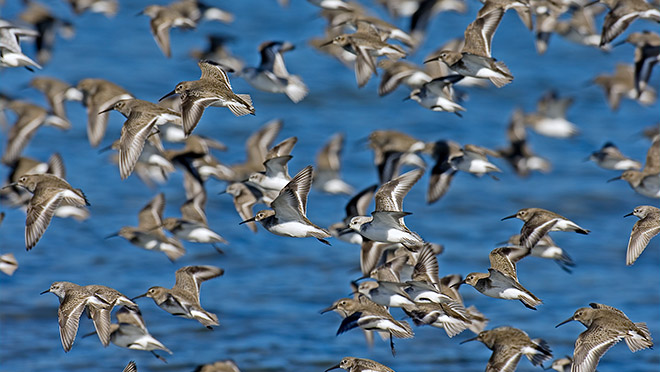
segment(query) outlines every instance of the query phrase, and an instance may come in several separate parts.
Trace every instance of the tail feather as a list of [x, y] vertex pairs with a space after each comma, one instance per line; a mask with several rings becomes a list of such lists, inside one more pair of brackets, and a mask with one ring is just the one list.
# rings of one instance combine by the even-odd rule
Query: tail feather
[[542, 339], [538, 338], [539, 339], [533, 339], [534, 346], [531, 346], [535, 352], [525, 353], [526, 357], [531, 361], [533, 365], [541, 365], [545, 361], [552, 358], [552, 353], [550, 348], [546, 341]]
[[638, 330], [634, 334], [630, 334], [624, 338], [625, 341], [631, 351], [634, 352], [644, 349], [652, 347], [653, 345], [652, 339], [646, 323], [642, 322], [634, 323]]
[[402, 329], [394, 328], [390, 328], [389, 330], [392, 336], [399, 338], [412, 338], [414, 335], [412, 328], [408, 322], [404, 321], [395, 321], [395, 324], [401, 328]]
[[498, 71], [502, 76], [493, 76], [489, 78], [494, 85], [499, 88], [504, 86], [508, 84], [512, 81], [514, 77], [512, 76], [510, 71], [506, 65], [503, 62], [499, 61], [494, 63], [497, 68], [497, 73]]

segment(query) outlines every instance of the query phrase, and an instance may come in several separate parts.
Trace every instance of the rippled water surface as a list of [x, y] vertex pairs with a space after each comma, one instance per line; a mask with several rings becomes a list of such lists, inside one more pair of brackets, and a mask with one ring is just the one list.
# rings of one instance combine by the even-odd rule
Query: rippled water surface
[[[34, 75], [23, 69], [0, 70], [0, 91], [43, 104], [43, 98], [26, 84], [34, 76], [49, 75], [74, 83], [89, 76], [112, 80], [142, 99], [155, 101], [181, 81], [197, 79], [199, 71], [188, 50], [205, 47], [205, 34], [218, 31], [236, 37], [229, 48], [250, 65], [258, 64], [257, 46], [264, 40], [290, 40], [298, 48], [285, 56], [290, 71], [301, 76], [310, 88], [309, 97], [295, 105], [284, 96], [258, 92], [239, 78], [231, 79], [235, 91], [252, 94], [257, 116], [236, 118], [227, 109], [207, 109], [195, 132], [223, 141], [230, 149], [216, 155], [228, 165], [244, 160], [244, 139], [268, 119], [282, 118], [285, 126], [277, 139], [299, 136], [290, 165], [291, 174], [314, 161], [316, 152], [333, 133], [342, 132], [347, 137], [342, 174], [358, 190], [378, 181], [371, 154], [360, 141], [375, 129], [396, 129], [425, 140], [449, 139], [492, 147], [505, 146], [508, 117], [516, 105], [532, 112], [539, 97], [550, 88], [576, 99], [567, 116], [580, 127], [581, 135], [566, 141], [529, 134], [535, 152], [553, 161], [552, 173], [521, 179], [501, 160], [494, 160], [504, 171], [499, 181], [457, 174], [447, 196], [434, 205], [424, 204], [428, 175], [424, 176], [406, 198], [407, 224], [429, 241], [445, 244], [445, 252], [439, 256], [440, 275], [486, 271], [489, 251], [521, 228], [520, 220], [499, 221], [523, 207], [538, 206], [556, 211], [592, 231], [588, 236], [554, 232], [553, 237], [578, 264], [570, 275], [551, 261], [529, 258], [518, 265], [521, 282], [545, 302], [534, 312], [517, 302], [487, 298], [468, 286], [461, 289], [467, 303], [474, 304], [490, 318], [489, 328], [509, 324], [548, 341], [556, 357], [572, 354], [574, 340], [585, 328], [577, 322], [555, 329], [555, 325], [592, 301], [620, 307], [633, 321], [646, 321], [653, 336], [660, 337], [660, 251], [657, 237], [632, 267], [625, 267], [625, 248], [635, 218], [621, 218], [637, 205], [658, 203], [634, 193], [625, 182], [604, 182], [616, 175], [582, 159], [610, 139], [632, 158], [644, 159], [649, 143], [637, 133], [658, 121], [659, 106], [646, 107], [624, 100], [618, 113], [610, 111], [599, 88], [585, 84], [597, 74], [612, 71], [617, 63], [631, 63], [634, 49], [626, 44], [607, 54], [553, 37], [547, 55], [537, 56], [533, 46], [534, 37], [512, 13], [505, 16], [493, 42], [493, 55], [506, 62], [516, 79], [502, 90], [469, 88], [464, 117], [427, 111], [411, 101], [401, 101], [408, 93], [402, 88], [383, 98], [377, 97], [377, 78], [358, 90], [352, 70], [307, 46], [306, 41], [321, 34], [326, 21], [317, 17], [317, 8], [305, 1], [295, 0], [285, 9], [272, 0], [218, 2], [237, 16], [232, 26], [208, 22], [193, 31], [172, 30], [172, 59], [164, 58], [151, 37], [146, 16], [134, 16], [148, 3], [141, 1], [122, 1], [120, 13], [112, 19], [90, 13], [76, 18], [61, 2], [48, 2], [56, 13], [72, 20], [78, 32], [72, 40], [58, 39], [52, 61]], [[14, 252], [21, 266], [13, 276], [0, 275], [0, 370], [119, 371], [130, 360], [135, 360], [140, 371], [191, 371], [199, 364], [232, 357], [244, 371], [275, 370], [323, 371], [348, 355], [374, 359], [398, 371], [483, 371], [491, 351], [478, 342], [459, 345], [460, 341], [473, 336], [467, 331], [450, 340], [442, 329], [415, 326], [415, 339], [396, 341], [397, 357], [391, 355], [387, 343], [378, 340], [370, 351], [358, 330], [334, 336], [341, 319], [334, 313], [319, 315], [319, 311], [350, 292], [349, 281], [358, 277], [359, 248], [334, 240], [329, 248], [312, 239], [282, 238], [261, 230], [254, 235], [241, 225], [229, 195], [218, 195], [225, 183], [209, 180], [207, 212], [210, 225], [230, 242], [222, 256], [206, 245], [187, 244], [188, 253], [173, 264], [162, 254], [138, 249], [122, 239], [102, 239], [125, 225], [136, 225], [138, 210], [160, 190], [167, 198], [166, 216], [176, 216], [184, 199], [179, 172], [157, 190], [147, 188], [134, 176], [121, 182], [116, 166], [86, 142], [86, 111], [76, 102], [66, 105], [74, 128], [67, 132], [43, 127], [23, 153], [43, 161], [56, 151], [64, 157], [69, 183], [84, 190], [91, 203], [91, 219], [81, 223], [68, 219], [54, 219], [43, 238], [31, 252], [24, 251], [24, 212], [3, 208], [7, 214], [0, 231], [0, 253]], [[154, 285], [172, 287], [176, 268], [199, 264], [217, 265], [227, 270], [224, 276], [202, 284], [202, 305], [219, 316], [221, 326], [210, 332], [194, 321], [170, 316], [148, 299], [138, 300], [150, 332], [173, 351], [166, 365], [146, 352], [101, 346], [96, 337], [80, 338], [93, 330], [92, 323], [83, 317], [73, 349], [64, 354], [59, 340], [56, 297], [51, 294], [38, 295], [54, 281], [108, 285], [132, 298]], [[420, 63], [424, 55], [452, 37], [460, 36], [479, 8], [477, 1], [468, 0], [468, 14], [442, 13], [433, 20], [424, 47], [408, 59]], [[632, 353], [621, 343], [608, 352], [599, 365], [599, 371], [659, 371], [659, 348]], [[346, 196], [327, 196], [313, 189], [309, 201], [309, 219], [324, 227], [342, 218]], [[117, 137], [124, 118], [112, 112], [104, 147]], [[18, 13], [19, 1], [9, 0], [2, 9], [2, 17], [12, 18]], [[525, 360], [520, 361], [519, 371], [539, 370]], [[654, 26], [638, 20], [630, 31]], [[369, 3], [375, 13], [386, 17], [385, 11]], [[399, 320], [405, 315], [395, 308], [392, 315]], [[5, 178], [8, 170], [2, 167], [0, 177]], [[393, 21], [405, 28], [405, 20]], [[657, 72], [651, 84], [658, 86]]]

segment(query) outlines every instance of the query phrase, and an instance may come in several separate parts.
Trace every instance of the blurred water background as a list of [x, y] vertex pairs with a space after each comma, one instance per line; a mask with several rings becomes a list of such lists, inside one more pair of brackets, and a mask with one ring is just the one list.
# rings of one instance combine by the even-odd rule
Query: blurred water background
[[[317, 16], [318, 8], [305, 1], [295, 0], [286, 8], [271, 0], [219, 2], [215, 4], [236, 14], [233, 25], [205, 22], [193, 31], [171, 31], [173, 58], [165, 59], [150, 34], [148, 17], [136, 16], [150, 1], [122, 1], [119, 14], [111, 20], [97, 14], [74, 15], [62, 1], [46, 2], [53, 12], [73, 21], [77, 32], [72, 40], [57, 39], [52, 61], [34, 74], [22, 69], [0, 70], [0, 91], [45, 105], [42, 95], [26, 85], [33, 76], [53, 76], [74, 84], [86, 77], [109, 79], [142, 99], [155, 101], [181, 81], [198, 79], [199, 69], [188, 53], [193, 48], [205, 48], [207, 33], [223, 33], [235, 37], [229, 48], [250, 65], [258, 65], [257, 45], [266, 40], [289, 40], [298, 48], [285, 56], [290, 72], [300, 75], [309, 87], [310, 95], [297, 105], [283, 96], [257, 91], [240, 78], [231, 78], [235, 92], [252, 94], [257, 116], [235, 118], [227, 109], [208, 109], [194, 132], [223, 141], [230, 149], [216, 155], [228, 165], [244, 160], [244, 140], [265, 121], [280, 117], [285, 123], [278, 139], [299, 136], [290, 165], [291, 174], [312, 163], [319, 148], [337, 131], [347, 135], [342, 174], [357, 190], [377, 182], [377, 172], [362, 140], [375, 129], [395, 129], [427, 141], [448, 139], [495, 148], [506, 145], [505, 131], [511, 111], [518, 106], [533, 112], [537, 101], [549, 88], [576, 99], [567, 116], [582, 132], [575, 139], [561, 140], [529, 134], [533, 150], [552, 161], [553, 172], [521, 179], [501, 160], [494, 160], [504, 171], [499, 181], [458, 173], [447, 196], [431, 206], [424, 203], [428, 174], [412, 189], [405, 202], [408, 226], [430, 241], [445, 244], [445, 252], [439, 256], [440, 275], [487, 270], [488, 252], [522, 227], [520, 220], [499, 221], [523, 207], [550, 208], [592, 231], [589, 236], [553, 232], [553, 238], [578, 264], [570, 275], [550, 260], [527, 258], [518, 266], [520, 281], [545, 302], [534, 312], [517, 302], [487, 298], [468, 286], [461, 289], [467, 304], [475, 304], [490, 320], [489, 328], [509, 324], [548, 341], [556, 357], [572, 354], [574, 340], [585, 328], [577, 322], [555, 329], [555, 325], [589, 302], [605, 303], [623, 310], [634, 322], [646, 321], [653, 336], [660, 337], [660, 260], [659, 239], [654, 240], [633, 267], [625, 267], [625, 250], [635, 218], [622, 218], [638, 205], [658, 203], [635, 193], [624, 181], [605, 183], [618, 174], [582, 160], [608, 140], [614, 141], [625, 154], [643, 161], [650, 143], [639, 134], [644, 127], [657, 123], [659, 108], [624, 100], [616, 113], [610, 110], [600, 89], [586, 83], [597, 74], [613, 72], [617, 63], [633, 63], [633, 46], [620, 46], [609, 53], [570, 43], [554, 35], [547, 53], [539, 57], [534, 48], [534, 37], [514, 14], [506, 14], [493, 40], [493, 56], [506, 62], [516, 79], [503, 89], [468, 88], [463, 117], [428, 111], [411, 101], [402, 101], [408, 93], [403, 87], [386, 97], [377, 96], [377, 77], [358, 90], [353, 72], [305, 44], [312, 37], [321, 36], [326, 22]], [[157, 189], [149, 189], [134, 175], [121, 182], [116, 165], [86, 141], [86, 110], [78, 102], [66, 103], [73, 130], [40, 129], [23, 154], [44, 161], [55, 151], [64, 157], [69, 183], [84, 190], [91, 204], [91, 218], [83, 222], [55, 218], [37, 246], [29, 252], [24, 251], [24, 212], [2, 208], [8, 214], [0, 230], [0, 253], [13, 252], [21, 265], [13, 276], [0, 275], [0, 371], [119, 371], [130, 360], [135, 360], [140, 371], [192, 371], [197, 365], [231, 357], [243, 371], [323, 371], [345, 356], [367, 357], [399, 371], [483, 371], [491, 352], [481, 343], [458, 344], [473, 335], [467, 331], [450, 340], [442, 329], [415, 326], [415, 339], [396, 341], [397, 357], [391, 356], [387, 342], [378, 341], [370, 351], [358, 330], [335, 337], [340, 318], [334, 313], [320, 315], [318, 311], [350, 293], [349, 282], [359, 276], [359, 248], [333, 239], [330, 248], [314, 240], [277, 237], [260, 228], [256, 235], [241, 225], [229, 195], [218, 195], [226, 184], [212, 180], [207, 183], [209, 224], [230, 242], [221, 256], [208, 246], [186, 243], [188, 253], [173, 264], [162, 254], [139, 249], [122, 239], [102, 239], [125, 225], [137, 225], [137, 211], [160, 190], [167, 196], [166, 216], [177, 216], [184, 199], [180, 171]], [[79, 338], [94, 329], [84, 317], [72, 351], [62, 352], [57, 325], [57, 299], [51, 294], [39, 296], [54, 281], [108, 285], [132, 298], [154, 285], [172, 287], [176, 268], [199, 264], [217, 265], [227, 270], [224, 276], [202, 284], [202, 305], [219, 316], [221, 325], [210, 332], [194, 321], [170, 316], [148, 299], [138, 300], [150, 332], [173, 351], [166, 365], [146, 352], [101, 346], [97, 337]], [[468, 0], [467, 14], [443, 13], [434, 18], [422, 48], [408, 59], [420, 63], [426, 54], [451, 38], [461, 36], [481, 5], [476, 0]], [[599, 365], [598, 371], [659, 371], [659, 348], [633, 354], [621, 343], [608, 352]], [[311, 191], [308, 217], [324, 227], [342, 219], [347, 196], [330, 196]], [[124, 118], [112, 112], [102, 148], [117, 138]], [[8, 0], [0, 9], [3, 18], [13, 19], [23, 6], [20, 1]], [[404, 28], [406, 20], [391, 20], [382, 8], [367, 0], [370, 10]], [[654, 27], [652, 23], [637, 20], [628, 32]], [[519, 371], [539, 370], [523, 359]], [[405, 315], [396, 309], [391, 312], [399, 320]], [[5, 179], [9, 170], [1, 168], [0, 178]], [[1, 134], [1, 146], [6, 146], [6, 133]], [[658, 87], [657, 72], [651, 84]]]

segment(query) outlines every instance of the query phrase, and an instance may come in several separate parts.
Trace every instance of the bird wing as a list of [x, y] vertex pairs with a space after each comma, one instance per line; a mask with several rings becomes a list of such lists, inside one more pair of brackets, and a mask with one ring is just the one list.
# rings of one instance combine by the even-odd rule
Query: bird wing
[[367, 211], [367, 208], [371, 202], [371, 201], [378, 186], [376, 185], [372, 185], [367, 188], [361, 191], [357, 194], [351, 199], [350, 199], [345, 208], [346, 214], [346, 218], [349, 219], [353, 217], [358, 216], [366, 215]]
[[213, 79], [220, 83], [225, 85], [228, 89], [232, 90], [231, 85], [226, 72], [218, 63], [208, 60], [203, 60], [198, 62], [198, 65], [201, 71], [201, 79], [210, 78], [208, 79]]
[[149, 114], [132, 110], [122, 128], [119, 144], [119, 163], [120, 175], [122, 179], [126, 179], [132, 172], [144, 147], [145, 142], [148, 137], [152, 133], [157, 117]]
[[159, 193], [146, 205], [142, 208], [138, 214], [138, 227], [145, 230], [153, 229], [159, 227], [162, 223], [162, 218], [163, 212], [165, 205], [165, 197], [163, 193]]
[[486, 372], [514, 372], [521, 358], [521, 351], [504, 344], [495, 347], [486, 367]]
[[555, 217], [543, 223], [540, 223], [541, 216], [534, 216], [528, 221], [524, 224], [521, 230], [521, 245], [526, 248], [533, 248], [543, 236], [544, 236], [554, 227], [558, 220]]
[[311, 187], [313, 171], [312, 166], [310, 165], [303, 169], [282, 189], [277, 197], [272, 201], [271, 206], [276, 212], [277, 216], [287, 220], [298, 220], [300, 215], [305, 216], [306, 212], [307, 197]]
[[653, 221], [650, 219], [643, 219], [636, 222], [633, 227], [629, 240], [626, 256], [627, 265], [631, 265], [643, 251], [649, 243], [651, 239], [660, 233], [660, 225], [657, 224], [658, 221]]
[[386, 183], [379, 188], [375, 195], [375, 211], [403, 211], [402, 205], [403, 199], [415, 183], [420, 179], [424, 172], [424, 169], [415, 169], [404, 174]]
[[597, 365], [601, 357], [613, 346], [625, 336], [615, 331], [606, 328], [594, 323], [588, 329], [579, 335], [575, 343], [575, 347], [571, 372], [586, 372], [595, 371]]

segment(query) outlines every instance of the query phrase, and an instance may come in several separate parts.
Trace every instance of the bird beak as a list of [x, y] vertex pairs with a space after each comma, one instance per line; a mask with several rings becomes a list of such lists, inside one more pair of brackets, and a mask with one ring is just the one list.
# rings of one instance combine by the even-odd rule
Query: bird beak
[[104, 238], [104, 239], [108, 239], [110, 238], [119, 236], [119, 232], [117, 232], [112, 234], [111, 234], [105, 237]]
[[456, 288], [461, 287], [459, 286], [466, 283], [465, 280], [463, 280], [459, 282], [452, 285], [451, 288]]
[[176, 93], [174, 89], [173, 91], [170, 92], [165, 95], [158, 100], [159, 102], [168, 97]]
[[5, 189], [11, 187], [17, 186], [18, 184], [17, 182], [13, 182], [13, 183], [8, 184], [2, 187], [1, 189]]
[[438, 60], [439, 57], [432, 57], [430, 58], [429, 58], [423, 61], [424, 64], [432, 62]]
[[478, 335], [477, 337], [475, 337], [468, 339], [465, 340], [460, 342], [459, 344], [463, 344], [468, 342], [477, 340], [478, 339]]
[[145, 293], [132, 298], [131, 297], [131, 301], [135, 301], [134, 300], [139, 298], [146, 297], [147, 295], [146, 291]]
[[320, 314], [323, 314], [327, 312], [332, 311], [336, 309], [336, 305], [334, 304], [332, 305], [331, 306], [320, 311]]
[[98, 112], [98, 115], [114, 110], [114, 106], [112, 106], [104, 110]]
[[239, 223], [239, 225], [246, 224], [244, 223], [252, 222], [256, 220], [256, 216], [251, 218], [250, 218]]
[[583, 7], [588, 7], [596, 4], [600, 2], [599, 0], [594, 0], [596, 1], [593, 1], [584, 5]]
[[227, 191], [225, 190], [221, 191], [217, 194], [219, 195], [227, 193]]
[[50, 291], [50, 289], [49, 289], [47, 290], [46, 290], [40, 293], [40, 295], [42, 295], [46, 293], [49, 293]]
[[340, 364], [338, 364], [334, 366], [325, 370], [324, 372], [330, 371], [331, 370], [340, 368]]
[[327, 42], [320, 45], [319, 44], [319, 48], [322, 47], [329, 46], [327, 45], [333, 44], [333, 40], [331, 40]]
[[571, 317], [567, 319], [556, 325], [555, 328], [556, 328], [562, 325], [574, 320], [573, 317]]
[[615, 177], [611, 179], [607, 180], [608, 183], [616, 180], [620, 180], [621, 178], [621, 176], [617, 176], [619, 177]]
[[634, 215], [634, 212], [630, 212], [632, 213], [629, 213], [623, 216], [624, 217], [626, 217]]
[[410, 96], [407, 96], [403, 98], [402, 101], [406, 101], [411, 99]]
[[506, 219], [516, 218], [517, 214], [513, 214], [515, 215], [512, 215], [502, 218], [501, 221], [508, 220]]

